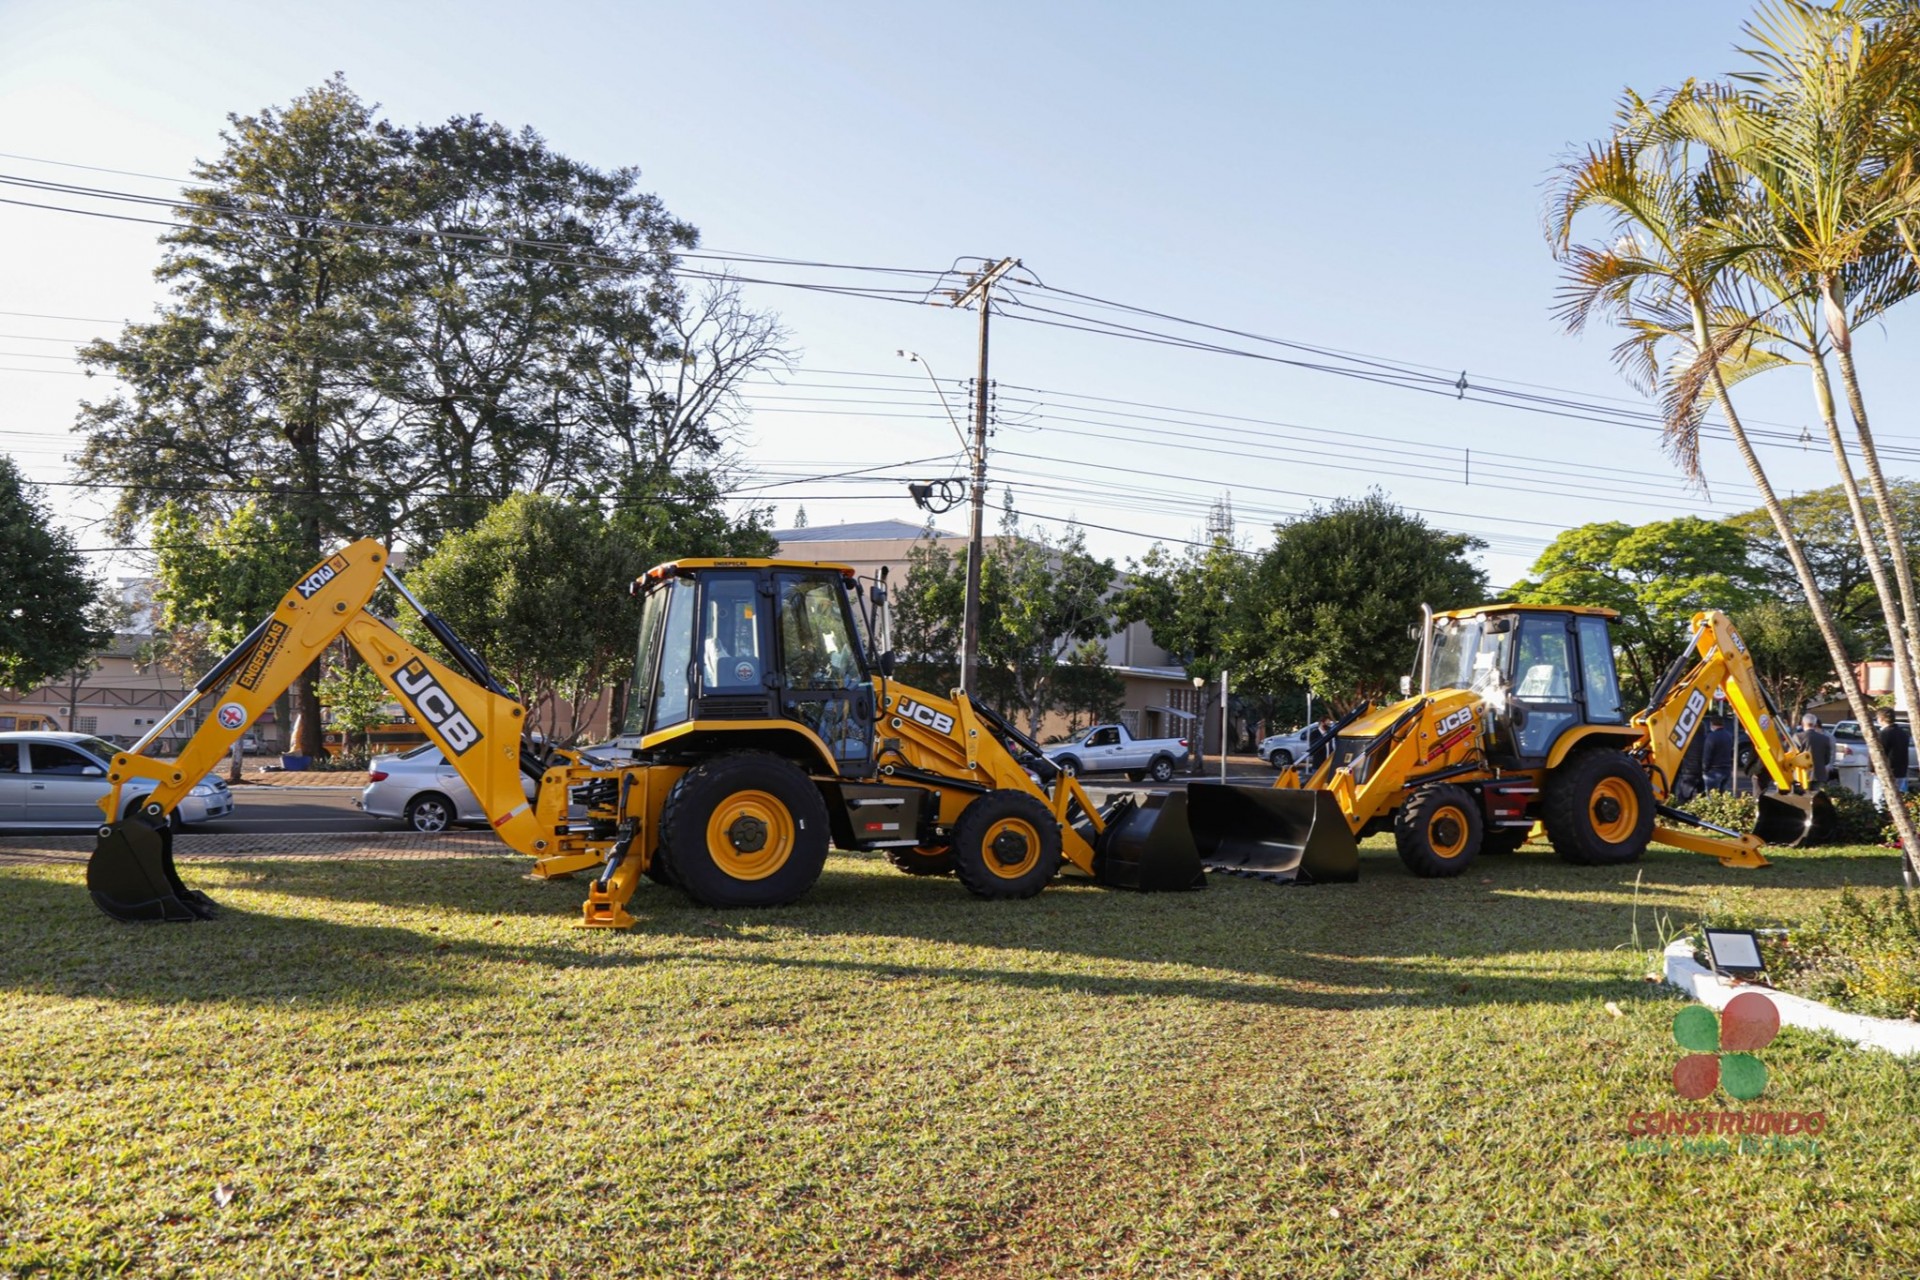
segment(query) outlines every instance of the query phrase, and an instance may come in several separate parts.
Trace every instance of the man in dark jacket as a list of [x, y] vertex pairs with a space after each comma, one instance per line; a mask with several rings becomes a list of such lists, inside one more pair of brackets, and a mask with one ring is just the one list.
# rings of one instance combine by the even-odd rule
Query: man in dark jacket
[[[1897, 722], [1893, 708], [1883, 707], [1876, 710], [1875, 717], [1878, 727], [1876, 734], [1882, 751], [1886, 755], [1896, 794], [1907, 792], [1909, 755], [1911, 738], [1907, 727]], [[1874, 802], [1882, 808], [1887, 808], [1887, 799], [1877, 774], [1874, 781]]]
[[1721, 718], [1711, 720], [1705, 734], [1702, 763], [1704, 784], [1708, 791], [1725, 791], [1730, 787], [1732, 773], [1734, 744], [1731, 730]]
[[1832, 736], [1825, 731], [1817, 715], [1808, 711], [1802, 718], [1802, 745], [1811, 755], [1810, 786], [1816, 788], [1828, 785], [1835, 743]]

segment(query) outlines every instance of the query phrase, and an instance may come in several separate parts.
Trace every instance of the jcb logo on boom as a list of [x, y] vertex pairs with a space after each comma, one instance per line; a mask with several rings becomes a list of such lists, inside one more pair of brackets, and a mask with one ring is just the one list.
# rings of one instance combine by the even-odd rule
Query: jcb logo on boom
[[1670, 738], [1673, 746], [1684, 749], [1690, 739], [1707, 704], [1707, 698], [1700, 690], [1694, 690], [1690, 695]]
[[395, 683], [412, 703], [417, 714], [438, 731], [454, 755], [461, 755], [479, 740], [480, 735], [471, 721], [420, 660], [415, 659], [403, 666], [395, 675]]
[[1436, 736], [1443, 737], [1470, 722], [1474, 717], [1475, 711], [1471, 708], [1463, 708], [1442, 719], [1437, 725], [1435, 731]]
[[305, 579], [297, 584], [296, 588], [303, 599], [309, 599], [347, 568], [347, 559], [342, 555], [335, 555]]
[[938, 712], [912, 699], [902, 698], [897, 709], [900, 716], [930, 728], [943, 735], [950, 734], [955, 726], [951, 716]]

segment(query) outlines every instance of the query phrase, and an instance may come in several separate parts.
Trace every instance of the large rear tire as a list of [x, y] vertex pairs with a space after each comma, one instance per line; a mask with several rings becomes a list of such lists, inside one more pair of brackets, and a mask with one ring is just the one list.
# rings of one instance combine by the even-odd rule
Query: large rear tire
[[952, 829], [952, 850], [955, 874], [970, 892], [980, 897], [998, 899], [1031, 897], [1047, 885], [1059, 871], [1062, 858], [1062, 840], [1059, 826], [1043, 803], [1019, 791], [997, 790], [983, 794], [970, 803]]
[[662, 876], [700, 904], [716, 908], [781, 906], [799, 899], [818, 881], [830, 844], [827, 809], [818, 789], [803, 771], [789, 761], [763, 752], [742, 752], [718, 757], [687, 771], [670, 790], [662, 816], [659, 850]]
[[1638, 859], [1650, 841], [1655, 821], [1656, 803], [1650, 778], [1642, 766], [1620, 751], [1608, 749], [1589, 749], [1571, 754], [1546, 781], [1541, 812], [1550, 843], [1562, 860], [1581, 865], [1618, 865]]
[[1480, 848], [1484, 823], [1474, 796], [1462, 788], [1448, 784], [1436, 784], [1418, 790], [1396, 814], [1394, 825], [1397, 848], [1401, 859], [1411, 872], [1426, 879], [1459, 876], [1471, 865]]

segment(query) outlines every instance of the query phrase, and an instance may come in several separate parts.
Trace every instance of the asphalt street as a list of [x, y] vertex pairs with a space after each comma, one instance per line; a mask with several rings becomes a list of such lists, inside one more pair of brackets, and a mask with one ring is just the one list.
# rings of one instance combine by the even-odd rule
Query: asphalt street
[[[337, 833], [404, 829], [398, 820], [370, 818], [353, 804], [362, 789], [355, 787], [303, 787], [241, 786], [234, 789], [235, 807], [231, 816], [194, 826], [190, 830], [215, 834], [268, 833]], [[1134, 783], [1118, 777], [1088, 776], [1082, 782], [1098, 801], [1115, 791], [1172, 790], [1184, 787], [1191, 777], [1184, 775], [1169, 784]], [[1236, 765], [1229, 772], [1230, 782], [1268, 786], [1274, 778], [1273, 770], [1257, 766], [1242, 768]], [[1218, 780], [1218, 774], [1210, 771], [1201, 780]]]

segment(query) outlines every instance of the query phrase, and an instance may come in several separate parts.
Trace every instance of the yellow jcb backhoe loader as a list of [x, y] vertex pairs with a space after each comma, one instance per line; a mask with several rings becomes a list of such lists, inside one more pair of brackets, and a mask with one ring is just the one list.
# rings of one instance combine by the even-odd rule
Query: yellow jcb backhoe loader
[[[1662, 678], [1644, 711], [1627, 716], [1615, 670], [1610, 609], [1497, 605], [1427, 616], [1421, 633], [1418, 694], [1384, 707], [1361, 706], [1334, 725], [1331, 745], [1313, 765], [1284, 770], [1271, 789], [1195, 782], [1188, 787], [1190, 824], [1205, 867], [1280, 881], [1351, 881], [1358, 877], [1357, 840], [1390, 829], [1404, 865], [1420, 876], [1460, 875], [1479, 854], [1517, 851], [1538, 821], [1558, 855], [1571, 862], [1604, 865], [1636, 860], [1653, 838], [1742, 867], [1765, 867], [1764, 845], [1800, 845], [1826, 837], [1832, 826], [1832, 805], [1807, 776], [1810, 756], [1790, 740], [1742, 642], [1724, 613], [1696, 613], [1687, 648]], [[1716, 691], [1723, 691], [1779, 793], [1760, 796], [1757, 830], [1749, 835], [1714, 826], [1670, 806], [1684, 760]]]
[[[627, 905], [643, 876], [674, 884], [700, 903], [721, 907], [778, 905], [799, 899], [818, 878], [830, 847], [883, 850], [898, 867], [917, 874], [953, 873], [976, 896], [1030, 897], [1067, 867], [1109, 885], [1151, 890], [1194, 887], [1205, 882], [1177, 803], [1164, 815], [1125, 796], [1101, 808], [1006, 721], [965, 697], [941, 698], [890, 680], [893, 656], [871, 638], [886, 631], [883, 584], [862, 599], [849, 566], [756, 559], [687, 559], [653, 568], [632, 589], [643, 596], [637, 662], [622, 741], [631, 758], [609, 759], [535, 746], [524, 709], [445, 624], [408, 594], [379, 543], [362, 539], [327, 559], [289, 589], [277, 608], [132, 749], [115, 757], [87, 883], [98, 906], [119, 920], [193, 920], [212, 916], [214, 905], [179, 879], [166, 815], [328, 643], [343, 636], [467, 782], [501, 838], [547, 879], [593, 871], [581, 923], [600, 928], [632, 925]], [[422, 652], [367, 608], [384, 580], [417, 612], [453, 665]], [[217, 704], [172, 763], [142, 752], [202, 697]], [[119, 820], [121, 787], [138, 777], [159, 783], [137, 815]]]

